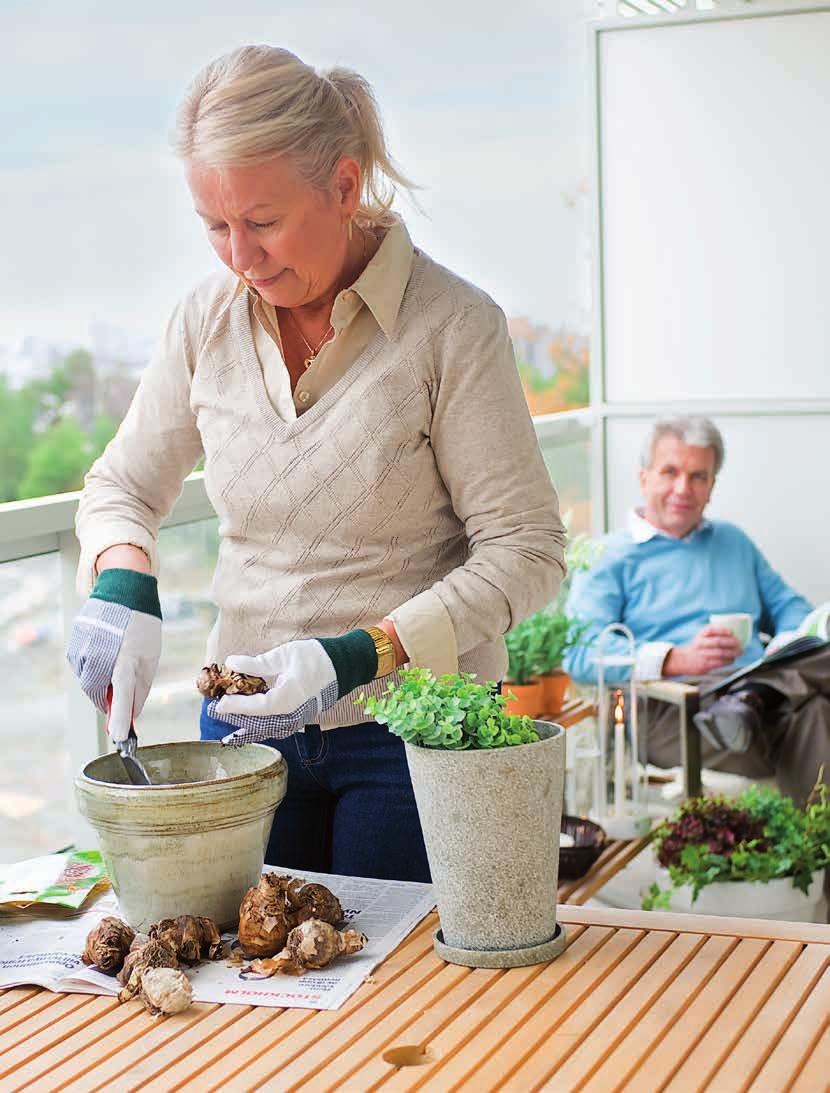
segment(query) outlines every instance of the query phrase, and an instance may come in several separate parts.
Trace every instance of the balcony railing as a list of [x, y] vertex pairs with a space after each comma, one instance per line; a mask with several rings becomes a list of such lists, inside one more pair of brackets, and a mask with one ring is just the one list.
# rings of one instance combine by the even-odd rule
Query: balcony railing
[[[69, 631], [81, 602], [74, 588], [80, 550], [73, 530], [79, 494], [73, 493], [0, 505], [0, 564], [0, 618], [0, 647], [7, 649], [7, 668], [18, 682], [9, 679], [0, 695], [0, 718], [8, 758], [13, 743], [14, 762], [7, 761], [6, 777], [0, 776], [0, 862], [47, 851], [70, 841], [88, 843], [90, 836], [72, 805], [72, 774], [109, 746], [101, 718], [82, 692], [62, 657]], [[142, 718], [142, 738], [150, 742], [197, 735], [198, 699], [192, 682], [213, 616], [209, 585], [215, 551], [215, 517], [200, 473], [191, 475], [159, 536], [163, 564], [160, 589], [165, 617], [164, 647], [159, 675]], [[541, 448], [575, 530], [591, 530], [590, 507], [594, 412], [587, 408], [534, 419]], [[39, 836], [35, 829], [40, 815], [52, 816]], [[34, 773], [26, 785], [27, 770]]]

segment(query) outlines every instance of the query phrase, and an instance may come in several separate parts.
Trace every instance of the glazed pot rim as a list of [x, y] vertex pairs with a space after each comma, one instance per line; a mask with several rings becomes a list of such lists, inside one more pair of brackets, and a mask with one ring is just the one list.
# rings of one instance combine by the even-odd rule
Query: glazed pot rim
[[[240, 745], [270, 753], [271, 759], [261, 767], [225, 777], [204, 779], [185, 782], [154, 782], [148, 785], [136, 785], [129, 783], [116, 783], [97, 778], [87, 773], [88, 768], [93, 764], [116, 754], [112, 752], [96, 757], [85, 764], [75, 777], [75, 784], [78, 789], [94, 790], [100, 787], [107, 787], [110, 791], [123, 792], [127, 794], [190, 789], [207, 786], [222, 787], [233, 786], [251, 778], [259, 779], [274, 777], [286, 769], [285, 759], [278, 749], [259, 743]], [[152, 752], [172, 747], [199, 748], [214, 745], [224, 748], [219, 741], [192, 741], [175, 741], [139, 747], [137, 753], [138, 759], [152, 758]]]

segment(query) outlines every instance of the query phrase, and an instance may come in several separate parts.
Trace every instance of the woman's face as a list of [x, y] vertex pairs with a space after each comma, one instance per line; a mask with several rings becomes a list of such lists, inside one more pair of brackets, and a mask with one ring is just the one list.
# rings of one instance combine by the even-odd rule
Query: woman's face
[[347, 262], [347, 222], [357, 206], [359, 193], [359, 166], [348, 157], [339, 162], [331, 188], [325, 192], [309, 185], [285, 158], [275, 158], [254, 166], [216, 168], [194, 163], [186, 164], [186, 176], [197, 214], [203, 219], [211, 242], [221, 261], [252, 284], [267, 302], [282, 308], [302, 307], [337, 293]]

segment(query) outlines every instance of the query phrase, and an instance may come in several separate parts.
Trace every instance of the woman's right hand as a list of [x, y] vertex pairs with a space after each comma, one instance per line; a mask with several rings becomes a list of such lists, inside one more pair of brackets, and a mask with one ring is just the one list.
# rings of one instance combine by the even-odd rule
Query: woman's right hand
[[161, 614], [156, 577], [130, 568], [109, 567], [102, 570], [91, 593], [74, 622], [67, 652], [67, 658], [87, 695], [102, 712], [109, 712], [108, 732], [115, 743], [126, 741], [133, 720], [142, 710], [154, 678], [161, 652]]

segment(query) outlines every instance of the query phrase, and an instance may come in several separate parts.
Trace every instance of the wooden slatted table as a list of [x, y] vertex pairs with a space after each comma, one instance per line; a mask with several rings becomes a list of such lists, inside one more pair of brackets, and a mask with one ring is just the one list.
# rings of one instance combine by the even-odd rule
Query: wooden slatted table
[[564, 906], [558, 912], [570, 935], [566, 952], [550, 964], [504, 971], [473, 970], [445, 964], [432, 951], [433, 914], [424, 921], [340, 1010], [333, 1012], [202, 1004], [170, 1019], [153, 1019], [135, 1001], [121, 1006], [112, 998], [53, 994], [32, 987], [0, 993], [0, 1090], [205, 1091], [209, 1090], [398, 1091], [580, 1090], [681, 1091], [701, 1090], [812, 1093], [830, 1088], [830, 927]]

